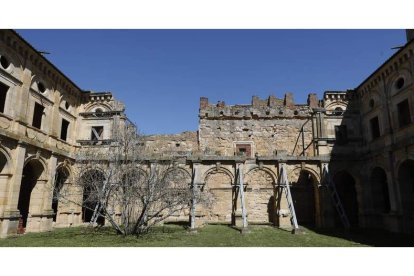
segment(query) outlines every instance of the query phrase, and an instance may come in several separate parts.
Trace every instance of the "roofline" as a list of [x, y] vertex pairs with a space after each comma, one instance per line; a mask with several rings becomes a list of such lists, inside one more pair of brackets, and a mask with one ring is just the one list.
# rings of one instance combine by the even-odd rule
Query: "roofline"
[[21, 39], [23, 43], [24, 43], [30, 48], [38, 55], [42, 58], [54, 69], [65, 78], [76, 88], [81, 92], [83, 93], [86, 92], [77, 85], [68, 77], [51, 62], [45, 57], [39, 53], [36, 49], [15, 30], [11, 29], [9, 29], [9, 30]]
[[401, 48], [390, 57], [384, 62], [371, 74], [358, 85], [355, 89], [355, 90], [359, 90], [367, 81], [377, 73], [383, 69], [389, 61], [390, 61], [396, 56], [406, 49], [410, 43], [414, 42], [414, 38], [409, 41]]

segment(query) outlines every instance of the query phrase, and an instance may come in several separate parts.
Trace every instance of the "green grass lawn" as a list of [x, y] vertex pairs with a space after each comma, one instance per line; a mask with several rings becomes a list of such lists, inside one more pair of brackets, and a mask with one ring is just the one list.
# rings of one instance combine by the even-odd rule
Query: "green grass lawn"
[[413, 236], [404, 236], [381, 232], [354, 232], [346, 234], [340, 230], [318, 233], [304, 227], [302, 233], [294, 235], [287, 231], [267, 226], [250, 226], [250, 233], [242, 234], [236, 229], [223, 225], [209, 225], [199, 230], [196, 234], [188, 232], [184, 226], [178, 225], [164, 225], [156, 228], [146, 235], [140, 238], [132, 237], [122, 237], [118, 235], [110, 228], [93, 229], [88, 227], [80, 227], [57, 229], [51, 232], [39, 233], [30, 233], [23, 235], [4, 239], [0, 239], [0, 247], [129, 247], [133, 246], [140, 247], [296, 247], [329, 247], [374, 246], [412, 246], [414, 242]]

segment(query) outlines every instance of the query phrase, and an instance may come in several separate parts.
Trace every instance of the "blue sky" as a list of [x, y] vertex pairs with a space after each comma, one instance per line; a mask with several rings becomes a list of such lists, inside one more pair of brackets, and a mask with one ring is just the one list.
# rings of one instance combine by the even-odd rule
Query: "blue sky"
[[197, 130], [199, 99], [203, 95], [214, 103], [222, 99], [228, 104], [250, 104], [253, 94], [264, 98], [271, 94], [282, 98], [285, 92], [293, 92], [296, 103], [306, 103], [307, 93], [317, 93], [320, 98], [325, 90], [344, 90], [356, 87], [390, 56], [396, 51], [390, 48], [403, 45], [406, 40], [404, 30], [16, 30], [37, 49], [51, 53], [46, 57], [82, 89], [98, 91], [111, 91], [120, 100], [126, 103], [128, 117], [146, 134], [175, 133], [188, 130]]

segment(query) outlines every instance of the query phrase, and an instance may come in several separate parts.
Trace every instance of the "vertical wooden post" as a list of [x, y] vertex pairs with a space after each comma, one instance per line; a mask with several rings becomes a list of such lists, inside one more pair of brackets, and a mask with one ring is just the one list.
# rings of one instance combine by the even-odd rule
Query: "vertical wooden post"
[[243, 174], [243, 164], [239, 164], [238, 167], [239, 184], [240, 196], [242, 212], [243, 228], [247, 228], [247, 219], [244, 194]]
[[302, 138], [302, 155], [305, 156], [305, 147], [304, 132], [304, 127], [302, 124], [301, 132], [302, 136], [301, 134]]
[[192, 196], [190, 216], [190, 229], [193, 230], [196, 228], [195, 225], [195, 218], [196, 200], [196, 193], [197, 193], [195, 181], [196, 167], [193, 167], [192, 182], [191, 181]]
[[286, 170], [286, 164], [282, 163], [280, 165], [280, 184], [283, 188], [285, 192], [287, 199], [289, 209], [291, 216], [291, 223], [294, 229], [294, 232], [298, 230], [299, 228], [298, 224], [295, 210], [293, 201], [290, 190], [289, 183]]

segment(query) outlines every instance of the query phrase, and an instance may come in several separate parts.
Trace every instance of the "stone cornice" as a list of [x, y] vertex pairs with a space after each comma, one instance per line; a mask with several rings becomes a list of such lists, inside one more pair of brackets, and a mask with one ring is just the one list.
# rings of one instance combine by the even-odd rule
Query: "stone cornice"
[[22, 65], [27, 67], [27, 62], [29, 60], [31, 69], [35, 69], [34, 74], [42, 73], [43, 77], [48, 79], [49, 82], [55, 84], [56, 87], [58, 85], [62, 88], [69, 94], [82, 94], [83, 90], [81, 89], [48, 60], [43, 56], [31, 45], [23, 38], [16, 32], [12, 30], [0, 30], [0, 40], [5, 44], [11, 49], [25, 61]]
[[402, 64], [414, 55], [414, 41], [410, 41], [412, 42], [407, 43], [403, 48], [398, 51], [387, 60], [375, 71], [360, 84], [355, 90], [357, 90], [361, 93], [366, 93], [373, 88], [379, 83], [387, 78], [391, 75], [398, 71]]

